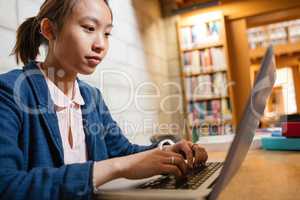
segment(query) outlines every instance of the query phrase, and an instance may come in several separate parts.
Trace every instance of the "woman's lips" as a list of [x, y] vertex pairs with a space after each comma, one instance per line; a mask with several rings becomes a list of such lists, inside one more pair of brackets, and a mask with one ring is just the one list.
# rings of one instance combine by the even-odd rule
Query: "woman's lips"
[[100, 65], [101, 59], [100, 57], [86, 57], [87, 60], [89, 65], [93, 67], [97, 66], [99, 63]]

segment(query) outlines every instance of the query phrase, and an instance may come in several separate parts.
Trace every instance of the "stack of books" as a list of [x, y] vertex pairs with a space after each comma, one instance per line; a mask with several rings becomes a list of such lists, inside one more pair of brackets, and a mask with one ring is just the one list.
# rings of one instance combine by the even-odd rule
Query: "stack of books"
[[300, 150], [300, 130], [299, 132], [300, 123], [298, 122], [286, 122], [282, 124], [282, 129], [279, 128], [279, 130], [272, 131], [270, 136], [262, 137], [261, 142], [263, 148], [267, 150]]

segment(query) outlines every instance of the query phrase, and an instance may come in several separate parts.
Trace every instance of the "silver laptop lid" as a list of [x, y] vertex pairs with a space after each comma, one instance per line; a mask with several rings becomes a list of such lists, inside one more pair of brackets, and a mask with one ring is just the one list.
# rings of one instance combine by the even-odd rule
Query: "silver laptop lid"
[[262, 62], [261, 67], [254, 84], [252, 91], [245, 108], [243, 116], [240, 122], [237, 127], [236, 134], [228, 153], [225, 161], [224, 166], [208, 198], [210, 200], [215, 200], [226, 186], [235, 174], [241, 165], [246, 156], [252, 142], [257, 127], [259, 123], [260, 119], [264, 112], [266, 103], [268, 97], [271, 93], [273, 86], [275, 82], [276, 73], [275, 68], [275, 60], [273, 54], [273, 50], [272, 46], [269, 46], [266, 52]]

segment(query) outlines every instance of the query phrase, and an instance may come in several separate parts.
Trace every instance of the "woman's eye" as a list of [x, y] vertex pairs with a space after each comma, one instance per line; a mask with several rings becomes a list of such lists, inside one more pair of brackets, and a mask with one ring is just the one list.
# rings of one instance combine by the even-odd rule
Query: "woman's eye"
[[111, 33], [105, 33], [106, 38], [107, 37], [110, 37], [111, 35]]
[[91, 32], [95, 31], [95, 28], [91, 26], [83, 25], [85, 26], [82, 26], [86, 31]]

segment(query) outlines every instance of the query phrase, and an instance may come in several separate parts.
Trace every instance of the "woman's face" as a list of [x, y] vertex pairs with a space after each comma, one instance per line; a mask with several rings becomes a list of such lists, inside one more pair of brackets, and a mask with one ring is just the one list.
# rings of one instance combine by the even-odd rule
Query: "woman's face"
[[55, 59], [62, 68], [68, 72], [84, 74], [90, 74], [95, 71], [96, 66], [100, 63], [106, 54], [108, 49], [108, 41], [112, 27], [112, 17], [109, 8], [103, 0], [80, 0], [74, 7], [71, 15], [67, 17], [59, 34], [53, 41], [53, 48], [52, 48]]

